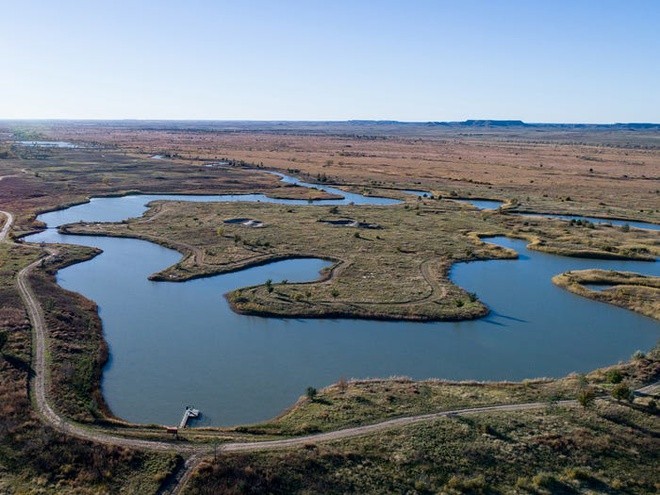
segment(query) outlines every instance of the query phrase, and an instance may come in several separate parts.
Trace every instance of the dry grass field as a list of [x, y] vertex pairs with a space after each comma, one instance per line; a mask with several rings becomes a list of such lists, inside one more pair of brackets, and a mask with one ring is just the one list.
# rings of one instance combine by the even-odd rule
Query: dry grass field
[[290, 123], [278, 125], [233, 123], [173, 125], [156, 124], [137, 132], [128, 125], [88, 126], [63, 125], [47, 129], [45, 135], [55, 138], [100, 143], [143, 156], [164, 153], [174, 155], [191, 164], [201, 160], [216, 160], [227, 157], [282, 171], [292, 170], [304, 177], [326, 179], [334, 183], [373, 186], [423, 188], [447, 195], [454, 191], [459, 195], [519, 199], [521, 207], [536, 211], [589, 214], [660, 222], [660, 190], [657, 184], [660, 177], [660, 139], [658, 130], [571, 129], [526, 127], [498, 128], [411, 125], [341, 124], [319, 126]]
[[327, 198], [332, 196], [317, 190], [298, 187], [283, 183], [274, 175], [239, 167], [209, 168], [200, 163], [193, 165], [176, 160], [151, 159], [145, 156], [132, 156], [125, 153], [106, 149], [57, 149], [24, 147], [13, 145], [10, 158], [0, 159], [0, 208], [15, 213], [16, 225], [13, 231], [15, 236], [36, 229], [34, 219], [37, 213], [87, 201], [91, 196], [112, 196], [136, 193], [150, 194], [159, 193], [204, 194], [246, 193], [259, 192], [282, 198], [305, 199]]
[[310, 445], [306, 448], [288, 452], [222, 455], [204, 462], [192, 478], [187, 494], [256, 494], [265, 491], [276, 494], [303, 493], [345, 494], [417, 493], [476, 494], [521, 493], [539, 494], [620, 493], [642, 494], [655, 493], [658, 487], [657, 468], [657, 443], [648, 432], [656, 431], [657, 420], [643, 410], [616, 403], [600, 403], [587, 411], [551, 406], [542, 412], [505, 414], [501, 413], [443, 419], [430, 424], [405, 427], [382, 434], [331, 445]]

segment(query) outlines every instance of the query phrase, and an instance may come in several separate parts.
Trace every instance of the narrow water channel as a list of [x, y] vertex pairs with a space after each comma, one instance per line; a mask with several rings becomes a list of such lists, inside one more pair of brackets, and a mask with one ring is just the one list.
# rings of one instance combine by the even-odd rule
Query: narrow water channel
[[[658, 263], [566, 258], [527, 250], [524, 242], [501, 237], [488, 240], [520, 252], [520, 260], [500, 260], [457, 264], [452, 271], [452, 281], [478, 295], [493, 311], [488, 317], [474, 321], [446, 323], [387, 322], [356, 320], [314, 320], [238, 316], [230, 310], [222, 294], [236, 288], [261, 283], [268, 279], [296, 281], [313, 280], [328, 262], [316, 259], [288, 260], [237, 272], [179, 283], [148, 281], [147, 276], [177, 262], [179, 253], [148, 242], [134, 239], [62, 235], [52, 228], [25, 239], [31, 242], [59, 242], [100, 247], [104, 253], [91, 260], [63, 269], [58, 274], [58, 283], [97, 302], [112, 356], [103, 374], [103, 392], [114, 414], [133, 422], [176, 424], [185, 405], [193, 404], [204, 412], [200, 425], [227, 425], [255, 422], [273, 417], [295, 401], [308, 386], [322, 387], [344, 377], [385, 377], [402, 374], [416, 379], [431, 378], [490, 380], [515, 380], [585, 371], [626, 359], [637, 349], [650, 349], [660, 337], [660, 326], [656, 321], [622, 309], [581, 298], [554, 286], [549, 279], [559, 272], [588, 268], [627, 270], [658, 276]], [[145, 201], [172, 196], [131, 196], [123, 198], [107, 198], [38, 217], [50, 226], [77, 221], [116, 221], [143, 213]], [[172, 199], [218, 201], [218, 197], [176, 196]], [[221, 198], [225, 201], [255, 201], [255, 195]]]

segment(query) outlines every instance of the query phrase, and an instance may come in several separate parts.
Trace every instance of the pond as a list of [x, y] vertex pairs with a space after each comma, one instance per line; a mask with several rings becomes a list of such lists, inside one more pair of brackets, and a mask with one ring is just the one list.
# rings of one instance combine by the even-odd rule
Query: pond
[[501, 201], [494, 200], [472, 199], [458, 199], [453, 201], [470, 204], [475, 207], [482, 210], [497, 210], [504, 203]]
[[[564, 271], [591, 268], [633, 271], [658, 276], [658, 263], [567, 258], [527, 250], [524, 242], [501, 237], [488, 240], [520, 252], [519, 260], [498, 260], [456, 264], [451, 273], [452, 281], [478, 295], [491, 309], [490, 316], [476, 321], [431, 323], [263, 318], [233, 314], [222, 295], [231, 290], [272, 280], [306, 281], [315, 279], [328, 262], [317, 259], [286, 260], [233, 273], [178, 283], [149, 281], [147, 276], [179, 261], [179, 253], [145, 241], [121, 238], [63, 235], [52, 228], [25, 239], [31, 242], [58, 242], [99, 247], [104, 252], [92, 260], [63, 269], [57, 274], [58, 283], [97, 302], [111, 356], [103, 375], [103, 393], [113, 413], [132, 422], [176, 424], [185, 405], [193, 404], [203, 412], [200, 425], [229, 425], [267, 420], [293, 403], [308, 386], [322, 387], [341, 379], [403, 375], [418, 379], [434, 377], [451, 379], [512, 380], [585, 371], [626, 359], [637, 349], [650, 349], [660, 336], [660, 327], [656, 321], [629, 311], [576, 296], [551, 284], [551, 276]], [[75, 221], [116, 221], [141, 214], [145, 203], [153, 199], [217, 200], [218, 196], [130, 196], [122, 198], [106, 198], [38, 217], [50, 226]], [[224, 201], [264, 200], [261, 195], [222, 196]]]
[[582, 283], [581, 285], [590, 290], [598, 292], [601, 292], [605, 290], [613, 288], [618, 286], [615, 284], [606, 284], [586, 283]]
[[59, 148], [77, 148], [81, 146], [70, 142], [60, 141], [47, 141], [29, 140], [27, 141], [17, 141], [16, 143], [22, 146], [36, 147]]

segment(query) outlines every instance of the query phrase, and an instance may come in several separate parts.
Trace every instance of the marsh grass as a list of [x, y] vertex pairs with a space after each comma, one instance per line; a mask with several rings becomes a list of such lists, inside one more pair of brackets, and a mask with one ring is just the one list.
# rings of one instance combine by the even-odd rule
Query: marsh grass
[[[629, 272], [612, 271], [592, 269], [566, 272], [555, 276], [552, 280], [555, 284], [581, 296], [626, 308], [656, 319], [660, 319], [660, 278]], [[597, 291], [587, 288], [582, 284], [591, 284], [613, 286], [602, 291]]]
[[600, 401], [589, 410], [551, 406], [539, 412], [490, 413], [477, 416], [445, 418], [426, 424], [395, 429], [380, 434], [326, 445], [310, 443], [306, 449], [275, 453], [223, 455], [215, 462], [210, 460], [200, 466], [189, 487], [190, 494], [255, 493], [262, 489], [272, 493], [543, 493], [625, 492], [642, 494], [654, 492], [659, 480], [657, 470], [657, 442], [651, 432], [657, 431], [657, 418], [645, 410]]
[[435, 379], [431, 380], [416, 381], [403, 377], [393, 377], [388, 379], [344, 380], [320, 390], [314, 402], [302, 397], [296, 404], [273, 420], [261, 424], [238, 427], [239, 432], [260, 435], [296, 435], [330, 430], [371, 423], [396, 417], [487, 405], [533, 402], [546, 402], [550, 406], [560, 400], [577, 398], [580, 391], [588, 387], [596, 396], [609, 395], [616, 384], [612, 382], [611, 375], [616, 374], [625, 382], [634, 386], [654, 381], [660, 377], [660, 356], [656, 348], [645, 357], [594, 371], [586, 375], [572, 374], [560, 379], [541, 379], [518, 382], [455, 382]]

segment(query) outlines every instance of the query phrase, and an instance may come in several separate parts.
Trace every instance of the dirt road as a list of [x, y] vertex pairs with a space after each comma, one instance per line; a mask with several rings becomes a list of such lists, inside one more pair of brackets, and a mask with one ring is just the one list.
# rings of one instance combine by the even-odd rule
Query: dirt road
[[0, 213], [6, 217], [6, 220], [3, 226], [2, 230], [0, 230], [0, 242], [4, 242], [7, 238], [10, 229], [14, 222], [14, 218], [12, 214], [8, 212], [4, 211], [0, 211]]

